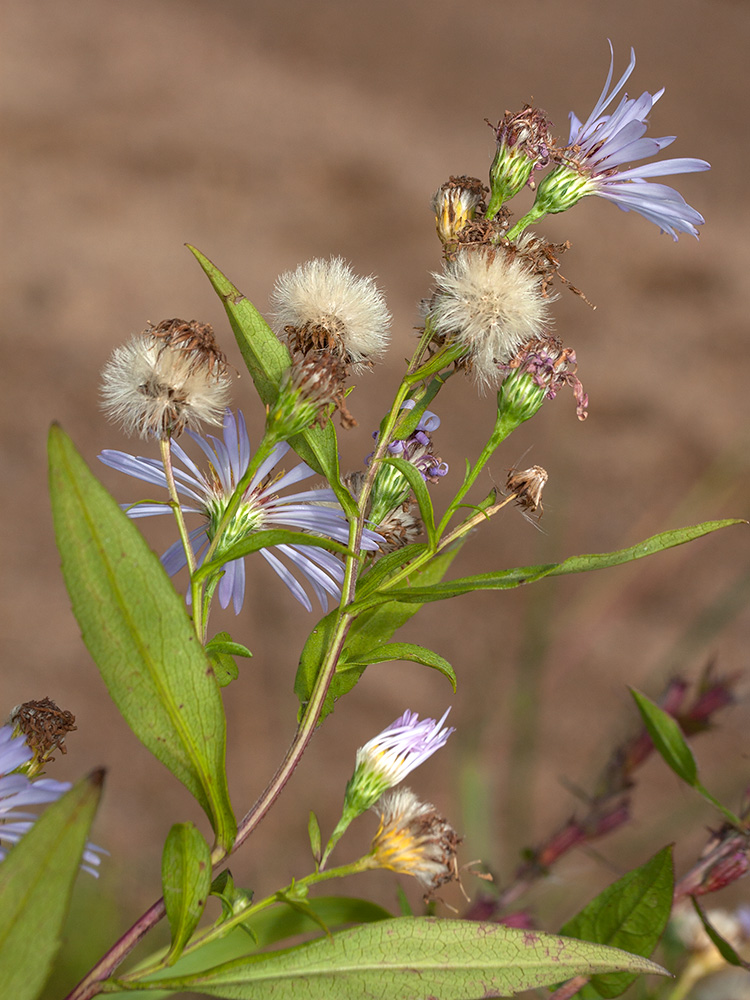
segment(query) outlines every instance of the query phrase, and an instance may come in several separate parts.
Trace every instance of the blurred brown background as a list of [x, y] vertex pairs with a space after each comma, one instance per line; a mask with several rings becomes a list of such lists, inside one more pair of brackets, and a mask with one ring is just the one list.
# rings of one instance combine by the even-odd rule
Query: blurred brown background
[[[639, 61], [628, 92], [668, 88], [652, 116], [653, 134], [678, 134], [667, 155], [706, 157], [713, 171], [674, 179], [677, 187], [707, 218], [700, 242], [684, 236], [677, 245], [640, 217], [593, 198], [542, 225], [542, 233], [574, 243], [561, 268], [598, 309], [563, 290], [555, 309], [558, 333], [576, 350], [591, 403], [589, 421], [578, 424], [571, 395], [549, 404], [499, 452], [481, 483], [483, 494], [517, 462], [542, 464], [550, 473], [541, 533], [510, 508], [455, 563], [456, 575], [622, 547], [663, 529], [723, 516], [750, 514], [747, 415], [747, 61], [750, 9], [742, 0], [607, 3], [483, 0], [380, 0], [377, 4], [176, 0], [70, 3], [48, 0], [7, 0], [4, 19], [4, 411], [3, 708], [46, 694], [76, 713], [79, 728], [52, 774], [72, 778], [101, 763], [110, 771], [94, 839], [112, 851], [96, 892], [121, 891], [120, 927], [155, 897], [162, 840], [172, 822], [198, 817], [186, 793], [142, 748], [119, 718], [80, 640], [58, 569], [46, 493], [45, 437], [50, 421], [58, 419], [119, 500], [138, 500], [141, 488], [95, 462], [102, 447], [144, 449], [104, 422], [98, 408], [98, 373], [113, 348], [148, 321], [175, 316], [211, 321], [236, 365], [242, 367], [221, 307], [183, 242], [195, 243], [263, 310], [276, 274], [311, 256], [343, 254], [360, 273], [377, 273], [396, 319], [390, 362], [365, 379], [350, 401], [360, 427], [342, 438], [342, 465], [359, 467], [410, 344], [417, 306], [441, 260], [428, 199], [451, 172], [487, 176], [494, 136], [483, 122], [534, 99], [567, 139], [567, 111], [586, 117], [604, 81], [612, 38], [619, 73], [633, 44]], [[313, 807], [326, 830], [335, 822], [356, 746], [408, 708], [435, 715], [451, 703], [458, 734], [410, 783], [468, 834], [464, 860], [485, 856], [503, 878], [512, 873], [520, 846], [537, 841], [575, 807], [559, 776], [588, 787], [611, 746], [633, 721], [627, 684], [655, 695], [675, 669], [695, 678], [711, 656], [723, 674], [748, 668], [748, 533], [736, 528], [629, 567], [431, 606], [403, 634], [444, 654], [460, 675], [456, 697], [443, 679], [412, 663], [373, 667], [320, 731], [280, 805], [232, 866], [238, 881], [262, 893], [307, 870], [305, 819]], [[262, 563], [241, 617], [215, 616], [256, 654], [226, 693], [231, 789], [241, 812], [264, 786], [293, 733], [296, 706], [291, 687], [301, 643], [316, 620], [297, 605]], [[534, 897], [550, 929], [620, 870], [686, 833], [676, 860], [687, 866], [714, 818], [656, 761], [646, 769], [634, 824], [601, 846], [602, 858], [574, 855]], [[493, 421], [493, 402], [455, 378], [440, 396], [437, 448], [459, 479], [465, 454], [474, 457]], [[697, 748], [706, 783], [734, 807], [748, 778], [748, 705], [743, 700]], [[257, 432], [262, 417], [246, 376], [234, 396]], [[373, 875], [362, 889], [393, 905], [394, 880]], [[167, 526], [140, 522], [158, 552], [172, 539]], [[348, 850], [372, 831], [364, 819]]]

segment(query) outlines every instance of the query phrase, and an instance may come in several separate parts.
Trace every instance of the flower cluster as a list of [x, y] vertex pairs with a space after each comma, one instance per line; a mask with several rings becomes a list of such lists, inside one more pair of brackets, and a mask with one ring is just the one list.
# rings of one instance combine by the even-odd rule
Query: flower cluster
[[[346, 543], [349, 536], [348, 523], [332, 489], [314, 489], [282, 495], [282, 491], [314, 475], [313, 469], [301, 462], [287, 472], [273, 472], [290, 450], [288, 443], [278, 443], [250, 481], [239, 508], [222, 538], [215, 557], [221, 558], [222, 552], [260, 530], [284, 526]], [[248, 468], [252, 454], [244, 416], [225, 411], [222, 440], [186, 432], [210, 463], [204, 472], [176, 442], [171, 442], [171, 455], [185, 467], [174, 471], [177, 490], [190, 501], [181, 506], [184, 513], [201, 515], [204, 523], [188, 535], [199, 562], [213, 537], [237, 485]], [[328, 594], [338, 601], [344, 572], [343, 562], [324, 548], [296, 543], [263, 548], [259, 552], [308, 612], [312, 610], [310, 599], [293, 571], [300, 573], [326, 611]], [[98, 456], [105, 465], [162, 488], [167, 488], [166, 474], [160, 461], [107, 449]], [[236, 614], [241, 610], [245, 591], [245, 558], [228, 560], [219, 587], [219, 602], [225, 608], [232, 602]], [[187, 556], [180, 540], [163, 553], [162, 563], [171, 576], [187, 565]], [[132, 519], [172, 512], [168, 504], [144, 501], [125, 507]], [[379, 537], [366, 529], [361, 542], [363, 550], [377, 550]], [[292, 564], [290, 570], [280, 557]]]

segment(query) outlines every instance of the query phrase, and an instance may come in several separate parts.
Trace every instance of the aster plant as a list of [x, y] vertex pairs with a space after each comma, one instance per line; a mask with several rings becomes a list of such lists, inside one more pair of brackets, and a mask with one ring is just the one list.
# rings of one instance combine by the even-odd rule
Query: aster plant
[[[233, 998], [292, 997], [301, 990], [317, 996], [468, 999], [552, 986], [555, 997], [619, 995], [640, 972], [664, 973], [650, 957], [669, 919], [674, 888], [669, 848], [619, 880], [554, 934], [507, 908], [572, 847], [591, 841], [626, 823], [635, 767], [653, 750], [719, 814], [723, 826], [684, 893], [698, 894], [738, 877], [750, 845], [747, 810], [737, 815], [706, 791], [682, 731], [694, 736], [731, 700], [731, 684], [713, 684], [688, 711], [672, 696], [660, 705], [635, 692], [643, 730], [614, 754], [586, 818], [573, 819], [529, 855], [514, 881], [458, 918], [470, 877], [491, 877], [483, 866], [459, 861], [461, 837], [440, 811], [401, 783], [438, 752], [441, 761], [453, 727], [408, 710], [357, 749], [338, 823], [326, 816], [327, 839], [314, 812], [309, 812], [310, 869], [282, 886], [240, 888], [225, 865], [265, 819], [301, 761], [311, 737], [372, 664], [394, 661], [424, 664], [455, 690], [459, 668], [431, 649], [395, 635], [424, 605], [481, 590], [500, 591], [551, 577], [614, 566], [739, 523], [731, 519], [669, 530], [628, 549], [461, 577], [450, 568], [477, 530], [493, 531], [496, 513], [513, 503], [524, 516], [540, 518], [548, 473], [539, 465], [509, 472], [504, 488], [477, 495], [475, 487], [506, 438], [564, 389], [582, 421], [589, 411], [574, 352], [552, 328], [560, 257], [568, 244], [554, 244], [529, 226], [593, 193], [639, 213], [670, 235], [696, 232], [703, 219], [675, 191], [648, 178], [708, 168], [702, 159], [676, 159], [629, 166], [661, 151], [674, 137], [646, 138], [647, 117], [663, 92], [632, 99], [623, 93], [635, 60], [612, 88], [613, 67], [587, 120], [573, 116], [567, 144], [557, 140], [543, 110], [530, 106], [505, 114], [494, 128], [497, 144], [487, 183], [461, 174], [446, 180], [431, 200], [442, 253], [422, 301], [418, 338], [377, 429], [364, 428], [361, 468], [340, 469], [337, 426], [357, 434], [356, 408], [348, 399], [352, 378], [371, 378], [388, 349], [392, 319], [378, 283], [338, 257], [311, 260], [280, 276], [270, 294], [270, 323], [201, 251], [189, 247], [222, 302], [258, 399], [231, 400], [231, 369], [212, 327], [196, 320], [168, 319], [147, 328], [116, 349], [102, 374], [102, 409], [127, 435], [140, 435], [144, 455], [106, 448], [100, 460], [144, 487], [141, 496], [111, 497], [58, 426], [49, 439], [51, 501], [64, 576], [85, 643], [127, 725], [202, 807], [207, 825], [176, 820], [163, 847], [161, 896], [116, 942], [68, 995], [68, 1000], [139, 990]], [[52, 892], [64, 903], [78, 864], [96, 869], [100, 854], [86, 842], [93, 809], [83, 787], [67, 811], [52, 815], [77, 790], [21, 772], [34, 753], [7, 728], [0, 733], [0, 842], [14, 845], [1, 860], [0, 875], [12, 888], [10, 917], [0, 917], [0, 981], [13, 982], [16, 997], [37, 997], [41, 978], [24, 979], [28, 954], [4, 944], [3, 925], [43, 937], [50, 962], [62, 927], [65, 905], [54, 906], [54, 921], [38, 922]], [[254, 804], [240, 810], [231, 802], [226, 769], [227, 724], [220, 691], [239, 677], [239, 660], [250, 655], [241, 630], [256, 591], [249, 578], [262, 559], [277, 575], [257, 578], [291, 614], [323, 609], [302, 649], [290, 653], [299, 708], [288, 750]], [[487, 442], [458, 477], [438, 455], [441, 417], [450, 402], [452, 378], [470, 377], [488, 428]], [[361, 898], [319, 896], [320, 883], [379, 870], [412, 877], [424, 902], [395, 915]], [[28, 876], [30, 857], [51, 865], [54, 838], [64, 830], [78, 838], [59, 863], [66, 881], [51, 888]], [[366, 823], [370, 809], [378, 816], [368, 850], [356, 860], [331, 863], [346, 850], [348, 828]], [[139, 529], [156, 514], [173, 519], [174, 541], [159, 560]], [[129, 953], [166, 917], [171, 943], [133, 965]], [[237, 636], [210, 628], [215, 602], [235, 612]], [[534, 207], [514, 224], [510, 204], [526, 187], [537, 191]], [[46, 829], [16, 808], [52, 800]], [[240, 738], [243, 760], [255, 762], [252, 726]], [[244, 416], [254, 405], [260, 430], [251, 435]], [[261, 950], [304, 933], [305, 943]], [[267, 930], [280, 912], [284, 931]]]

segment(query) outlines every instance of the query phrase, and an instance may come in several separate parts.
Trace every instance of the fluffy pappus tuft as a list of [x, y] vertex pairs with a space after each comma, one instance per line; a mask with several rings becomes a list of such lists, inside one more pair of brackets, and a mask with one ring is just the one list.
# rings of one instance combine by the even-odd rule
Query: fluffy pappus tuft
[[176, 323], [184, 334], [178, 339], [165, 335], [161, 324], [155, 328], [148, 328], [115, 350], [102, 372], [102, 407], [108, 418], [120, 424], [128, 435], [137, 433], [141, 438], [178, 436], [185, 428], [200, 429], [202, 424], [220, 425], [229, 400], [230, 380], [223, 354], [218, 349], [210, 325], [169, 321], [171, 329]]
[[362, 371], [382, 356], [388, 346], [391, 317], [383, 295], [372, 277], [357, 276], [341, 256], [328, 259], [313, 259], [279, 276], [271, 296], [274, 327], [279, 336], [286, 335], [290, 348], [306, 354], [311, 351], [327, 351], [335, 354], [352, 364], [356, 372]]
[[464, 347], [476, 380], [483, 386], [495, 386], [500, 379], [496, 364], [507, 363], [526, 342], [538, 337], [550, 323], [550, 297], [545, 296], [539, 276], [520, 245], [461, 249], [452, 260], [447, 261], [442, 272], [434, 275], [437, 289], [428, 310], [435, 333], [440, 338], [451, 338]]

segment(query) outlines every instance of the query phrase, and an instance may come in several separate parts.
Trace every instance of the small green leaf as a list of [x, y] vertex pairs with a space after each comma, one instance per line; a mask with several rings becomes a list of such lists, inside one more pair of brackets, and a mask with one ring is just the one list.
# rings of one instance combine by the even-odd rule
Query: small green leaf
[[740, 967], [750, 971], [750, 963], [741, 958], [731, 944], [718, 933], [709, 922], [698, 902], [694, 895], [691, 899], [693, 906], [708, 936], [721, 955], [730, 965]]
[[167, 917], [171, 933], [171, 945], [166, 961], [167, 965], [172, 965], [177, 961], [196, 928], [205, 907], [211, 886], [211, 856], [209, 847], [202, 835], [192, 823], [187, 822], [173, 825], [165, 842], [162, 858], [162, 886]]
[[387, 643], [359, 655], [355, 665], [350, 659], [345, 660], [346, 666], [366, 666], [376, 663], [405, 660], [422, 664], [436, 669], [449, 679], [455, 692], [457, 683], [455, 673], [450, 663], [437, 653], [422, 646], [409, 643]]
[[[664, 931], [671, 912], [673, 889], [673, 872], [671, 847], [666, 847], [643, 866], [630, 872], [603, 891], [576, 916], [561, 928], [561, 934], [585, 940], [609, 945], [646, 957], [650, 956]], [[635, 975], [626, 971], [594, 976], [579, 994], [586, 1000], [618, 997], [634, 981]]]
[[44, 985], [61, 941], [61, 933], [73, 886], [100, 796], [104, 771], [96, 771], [82, 780], [56, 802], [48, 807], [32, 827], [11, 850], [0, 866], [0, 979], [3, 995], [14, 1000], [35, 1000]]
[[391, 576], [415, 558], [423, 554], [427, 548], [426, 544], [417, 542], [382, 556], [363, 572], [357, 583], [356, 596], [358, 600], [376, 591]]
[[205, 563], [195, 573], [193, 578], [197, 581], [207, 579], [221, 570], [227, 562], [240, 558], [264, 548], [283, 545], [302, 545], [323, 548], [344, 555], [349, 553], [347, 547], [329, 538], [283, 529], [274, 529], [255, 532], [250, 536], [230, 546], [217, 558]]
[[321, 833], [319, 823], [315, 813], [311, 810], [308, 823], [308, 832], [312, 855], [317, 863], [321, 857]]
[[212, 669], [187, 615], [184, 601], [175, 591], [160, 562], [133, 523], [91, 473], [65, 432], [54, 425], [49, 436], [50, 489], [55, 530], [65, 581], [84, 642], [97, 665], [117, 707], [136, 736], [192, 793], [211, 820], [218, 842], [227, 849], [233, 843], [236, 827], [229, 800], [225, 769], [226, 724], [221, 697]]
[[219, 632], [205, 646], [206, 651], [212, 653], [218, 652], [222, 653], [226, 653], [233, 656], [240, 656], [244, 658], [251, 658], [254, 654], [245, 646], [232, 640], [230, 634], [226, 632]]
[[[193, 253], [223, 303], [239, 347], [262, 402], [266, 405], [272, 405], [276, 400], [282, 376], [292, 363], [289, 351], [278, 339], [256, 308], [222, 273], [212, 262], [193, 246], [187, 244], [188, 249]], [[338, 494], [343, 491], [339, 498], [344, 504], [349, 496], [349, 506], [353, 509], [351, 498], [340, 484], [336, 435], [330, 419], [323, 428], [316, 426], [308, 429], [291, 439], [290, 443], [299, 456], [318, 472], [324, 474]]]
[[[219, 898], [222, 905], [223, 918], [225, 919], [247, 909], [252, 903], [253, 893], [249, 891], [236, 886], [230, 870], [225, 869], [213, 879], [210, 888], [210, 894]], [[243, 924], [244, 929], [248, 932], [257, 945], [256, 937]], [[231, 933], [231, 929], [226, 933]]]
[[492, 924], [467, 921], [403, 917], [362, 926], [311, 943], [279, 952], [235, 960], [201, 974], [166, 981], [170, 988], [195, 989], [208, 995], [236, 1000], [298, 1000], [300, 994], [338, 1000], [358, 1000], [387, 997], [391, 1000], [437, 997], [453, 1000], [474, 1000], [482, 996], [510, 996], [521, 991], [546, 986], [574, 976], [621, 970], [665, 974], [654, 962], [605, 946]]
[[244, 646], [231, 640], [229, 633], [220, 632], [204, 646], [205, 650], [211, 661], [216, 679], [220, 687], [225, 687], [239, 677], [239, 669], [233, 657], [237, 655], [245, 657], [252, 657], [252, 653]]
[[637, 705], [656, 749], [673, 771], [683, 780], [690, 785], [707, 801], [718, 810], [729, 823], [741, 830], [745, 830], [745, 823], [711, 794], [698, 779], [696, 762], [676, 720], [645, 696], [631, 688], [631, 693]]
[[656, 749], [671, 769], [684, 781], [695, 788], [697, 782], [697, 766], [691, 750], [686, 741], [675, 719], [643, 694], [631, 688], [630, 690]]
[[[332, 680], [321, 715], [321, 721], [332, 711], [336, 700], [352, 690], [367, 667], [363, 655], [374, 655], [378, 648], [388, 642], [393, 633], [418, 611], [418, 606], [388, 602], [359, 615], [349, 629], [339, 669]], [[336, 609], [318, 623], [305, 644], [295, 680], [295, 691], [304, 710], [324, 659], [340, 612]], [[424, 568], [415, 571], [412, 578], [427, 583], [440, 580], [460, 548], [460, 544], [433, 558]]]
[[424, 479], [420, 471], [411, 463], [397, 456], [388, 456], [383, 459], [383, 464], [393, 465], [407, 480], [416, 498], [430, 545], [435, 546], [437, 542], [437, 536], [432, 501]]

